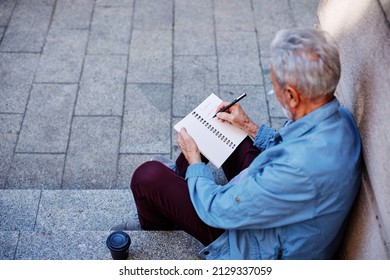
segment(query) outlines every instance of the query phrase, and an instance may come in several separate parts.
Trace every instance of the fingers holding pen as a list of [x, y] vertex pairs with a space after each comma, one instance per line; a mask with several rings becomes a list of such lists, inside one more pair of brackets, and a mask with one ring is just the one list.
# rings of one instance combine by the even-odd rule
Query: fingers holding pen
[[[216, 117], [218, 113], [225, 112], [231, 113], [235, 111], [234, 106], [237, 108], [241, 108], [239, 106], [235, 106], [240, 100], [247, 96], [246, 93], [243, 93], [243, 94], [233, 100], [231, 103], [227, 104], [226, 102], [222, 102], [218, 107], [217, 113], [212, 117]], [[230, 108], [233, 108], [231, 111]]]
[[[219, 112], [230, 104], [229, 102], [223, 102], [216, 108], [215, 112], [217, 113]], [[231, 109], [230, 107], [227, 111], [231, 110]]]
[[[243, 130], [253, 137], [255, 136], [259, 127], [253, 122], [239, 104], [235, 104], [227, 110], [225, 112], [221, 112], [217, 114], [217, 118], [218, 120], [223, 122], [227, 122]], [[220, 106], [221, 108], [225, 105], [221, 104]]]
[[240, 121], [239, 119], [243, 116], [241, 115], [246, 115], [246, 114], [238, 103], [232, 106], [224, 112], [219, 112], [220, 108], [224, 108], [225, 105], [226, 107], [227, 102], [225, 102], [221, 104], [217, 109], [217, 119], [223, 122], [228, 122], [236, 126], [239, 126]]
[[228, 112], [219, 112], [217, 115], [217, 119], [222, 122], [227, 122], [234, 125], [234, 120], [235, 118], [233, 114]]

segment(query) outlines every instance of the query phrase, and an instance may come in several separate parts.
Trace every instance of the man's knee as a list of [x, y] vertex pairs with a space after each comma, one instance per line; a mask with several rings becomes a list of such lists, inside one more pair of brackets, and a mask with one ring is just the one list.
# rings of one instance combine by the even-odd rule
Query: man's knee
[[166, 167], [161, 163], [157, 161], [148, 161], [139, 166], [135, 171], [132, 177], [131, 183], [130, 186], [132, 191], [134, 192], [136, 188], [140, 187], [141, 186], [147, 186], [156, 184], [156, 181], [161, 181], [161, 178], [166, 171], [167, 171], [167, 167]]

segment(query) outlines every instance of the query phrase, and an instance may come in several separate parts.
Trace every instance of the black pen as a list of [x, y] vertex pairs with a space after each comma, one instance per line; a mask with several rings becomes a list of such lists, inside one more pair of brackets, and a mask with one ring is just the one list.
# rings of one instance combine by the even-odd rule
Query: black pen
[[216, 117], [218, 113], [223, 112], [225, 112], [227, 110], [242, 99], [246, 96], [246, 93], [242, 94], [242, 95], [238, 97], [233, 101], [225, 107], [223, 108], [214, 115], [213, 118], [215, 118]]

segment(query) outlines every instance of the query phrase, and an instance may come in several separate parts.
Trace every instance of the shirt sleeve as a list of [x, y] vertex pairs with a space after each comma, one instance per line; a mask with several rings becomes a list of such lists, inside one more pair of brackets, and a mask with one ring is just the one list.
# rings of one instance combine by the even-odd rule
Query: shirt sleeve
[[192, 202], [196, 211], [201, 219], [210, 226], [227, 229], [267, 228], [285, 225], [305, 220], [314, 217], [315, 193], [311, 181], [300, 167], [282, 162], [273, 162], [260, 170], [251, 170], [248, 175], [237, 182], [219, 186], [210, 177], [210, 173], [205, 165], [193, 165], [188, 168], [186, 177]]
[[268, 147], [270, 142], [275, 139], [276, 134], [277, 134], [276, 130], [266, 125], [262, 125], [258, 131], [255, 137], [254, 142], [254, 146], [258, 148], [261, 151], [263, 151]]

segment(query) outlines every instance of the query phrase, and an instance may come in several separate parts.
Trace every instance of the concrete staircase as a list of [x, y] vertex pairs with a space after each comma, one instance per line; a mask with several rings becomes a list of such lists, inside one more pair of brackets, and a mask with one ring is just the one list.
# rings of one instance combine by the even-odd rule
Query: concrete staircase
[[[111, 226], [134, 217], [135, 211], [130, 190], [0, 190], [0, 211], [2, 215], [0, 221], [0, 259], [27, 259], [48, 260], [52, 259], [69, 260], [104, 260], [111, 259], [111, 255], [105, 244]], [[199, 259], [197, 252], [203, 247], [198, 241], [182, 231], [167, 232], [163, 231], [130, 231], [129, 234], [132, 241], [130, 249], [129, 259]]]

